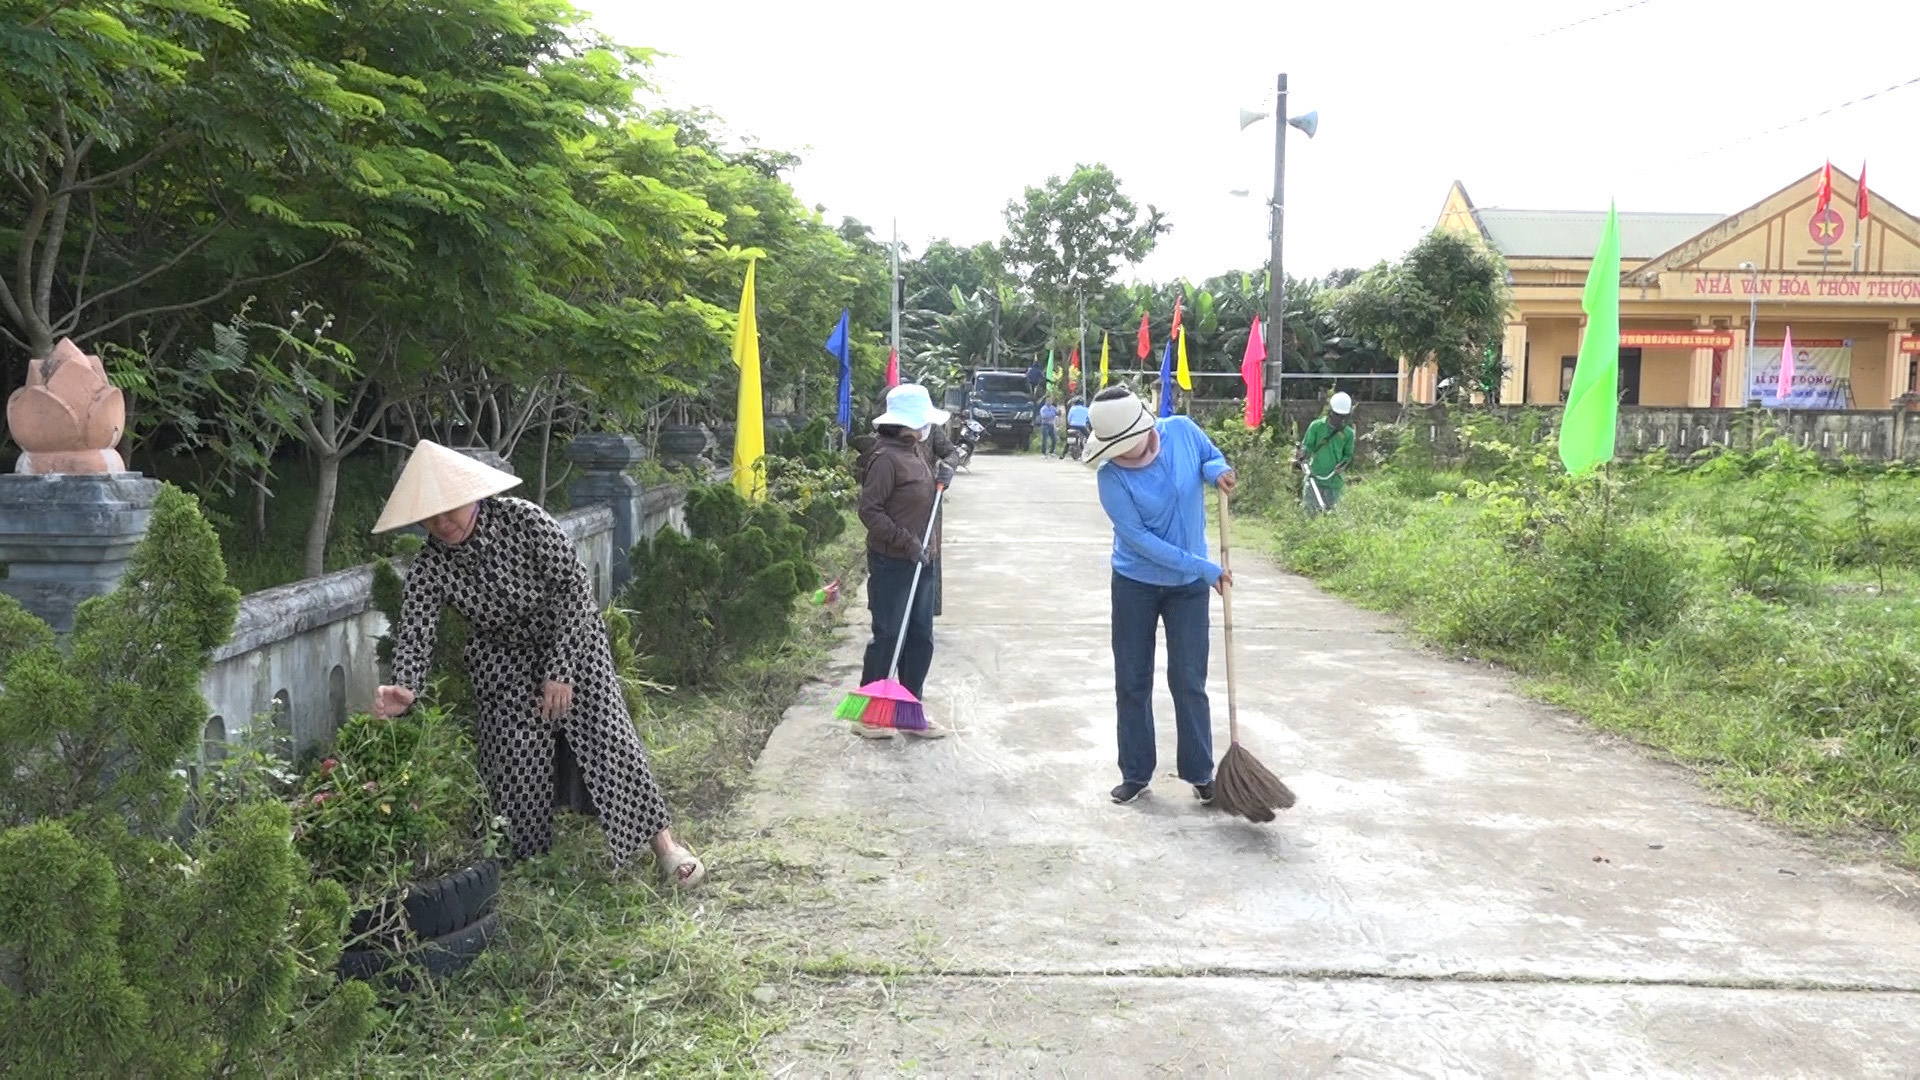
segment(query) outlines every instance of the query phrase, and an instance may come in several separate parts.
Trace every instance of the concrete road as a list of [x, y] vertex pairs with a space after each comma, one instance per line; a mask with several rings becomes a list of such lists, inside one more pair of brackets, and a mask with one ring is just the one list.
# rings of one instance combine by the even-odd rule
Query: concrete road
[[[1172, 708], [1160, 683], [1161, 778], [1138, 804], [1113, 806], [1106, 793], [1117, 780], [1107, 606], [1109, 534], [1088, 471], [1068, 462], [986, 455], [954, 487], [945, 535], [946, 593], [928, 707], [955, 735], [940, 743], [862, 741], [828, 716], [837, 694], [857, 680], [864, 614], [857, 610], [831, 679], [794, 707], [766, 747], [745, 812], [789, 887], [751, 925], [808, 957], [815, 975], [776, 989], [797, 1019], [763, 1047], [761, 1063], [773, 1075], [1322, 1076], [1920, 1076], [1920, 879], [1867, 862], [1840, 860], [1742, 812], [1718, 806], [1690, 775], [1519, 695], [1506, 674], [1423, 651], [1386, 620], [1330, 597], [1243, 548], [1236, 559], [1242, 720], [1248, 746], [1298, 792], [1299, 806], [1263, 827], [1203, 807], [1172, 773]], [[1218, 603], [1212, 685], [1218, 751], [1227, 741]]]

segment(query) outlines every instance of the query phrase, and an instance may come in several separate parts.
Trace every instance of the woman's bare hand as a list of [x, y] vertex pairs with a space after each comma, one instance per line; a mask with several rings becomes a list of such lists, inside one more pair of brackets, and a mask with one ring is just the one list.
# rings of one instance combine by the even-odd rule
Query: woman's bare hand
[[381, 719], [393, 719], [403, 714], [415, 700], [415, 693], [404, 686], [382, 685], [377, 688], [372, 712], [375, 717]]
[[572, 684], [549, 680], [544, 683], [540, 711], [542, 717], [550, 722], [556, 721], [563, 717], [570, 711], [573, 694]]

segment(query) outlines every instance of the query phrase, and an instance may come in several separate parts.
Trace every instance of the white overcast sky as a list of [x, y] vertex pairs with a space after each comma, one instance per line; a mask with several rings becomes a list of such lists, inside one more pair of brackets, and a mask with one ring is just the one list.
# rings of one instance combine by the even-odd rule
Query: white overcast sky
[[1770, 130], [1920, 75], [1920, 2], [1859, 5], [1740, 0], [1344, 0], [1135, 4], [986, 0], [969, 3], [584, 1], [598, 26], [622, 42], [661, 50], [655, 79], [672, 104], [712, 107], [733, 131], [804, 157], [792, 179], [802, 199], [875, 226], [882, 239], [892, 218], [914, 251], [936, 236], [967, 243], [1000, 236], [1003, 206], [1024, 187], [1088, 161], [1109, 163], [1133, 198], [1165, 210], [1173, 227], [1139, 274], [1193, 279], [1264, 264], [1273, 149], [1271, 120], [1238, 130], [1237, 109], [1270, 110], [1275, 74], [1290, 74], [1290, 112], [1320, 111], [1318, 137], [1289, 133], [1285, 266], [1301, 276], [1397, 256], [1435, 221], [1449, 182], [1461, 179], [1478, 206], [1601, 209], [1735, 212], [1830, 158], [1851, 175], [1865, 158], [1873, 191], [1920, 213], [1920, 84], [1778, 131]]

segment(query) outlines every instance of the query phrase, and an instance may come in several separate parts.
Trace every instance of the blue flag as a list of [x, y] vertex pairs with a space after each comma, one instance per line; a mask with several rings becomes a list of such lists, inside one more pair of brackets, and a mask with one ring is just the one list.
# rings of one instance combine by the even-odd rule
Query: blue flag
[[825, 349], [840, 360], [838, 395], [838, 422], [844, 431], [850, 432], [852, 424], [851, 377], [849, 327], [849, 312], [844, 308], [842, 315], [834, 332], [825, 343]]
[[1163, 355], [1163, 359], [1159, 374], [1159, 388], [1160, 398], [1158, 415], [1162, 418], [1173, 416], [1175, 398], [1173, 380], [1174, 338], [1170, 337]]

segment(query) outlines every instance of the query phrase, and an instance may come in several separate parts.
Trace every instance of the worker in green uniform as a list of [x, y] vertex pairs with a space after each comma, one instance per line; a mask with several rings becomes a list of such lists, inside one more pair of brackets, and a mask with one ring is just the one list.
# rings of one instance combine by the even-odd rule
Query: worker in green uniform
[[1302, 504], [1310, 515], [1331, 511], [1344, 491], [1343, 472], [1353, 459], [1355, 436], [1349, 422], [1353, 404], [1349, 394], [1340, 391], [1330, 399], [1328, 415], [1312, 421], [1294, 458], [1295, 465], [1305, 470], [1302, 492]]

